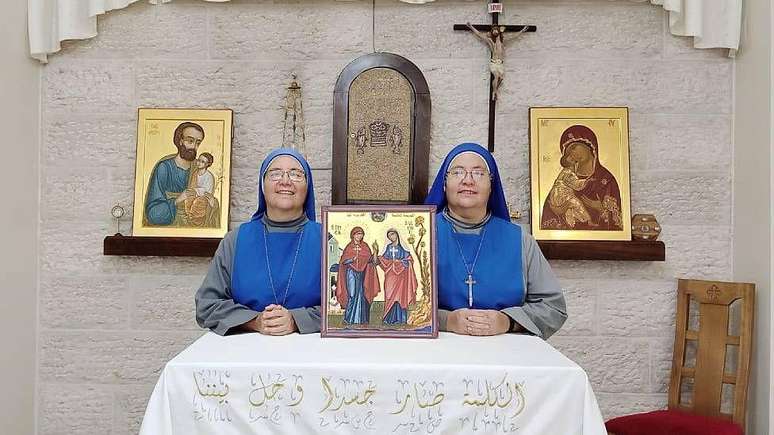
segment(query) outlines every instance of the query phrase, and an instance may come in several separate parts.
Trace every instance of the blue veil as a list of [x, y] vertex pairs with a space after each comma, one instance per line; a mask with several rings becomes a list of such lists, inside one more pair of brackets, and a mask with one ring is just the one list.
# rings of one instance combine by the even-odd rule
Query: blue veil
[[311, 168], [305, 158], [299, 152], [294, 149], [288, 148], [277, 148], [269, 153], [262, 163], [260, 169], [258, 185], [258, 207], [251, 220], [259, 219], [266, 213], [266, 202], [263, 191], [263, 181], [267, 170], [271, 162], [277, 157], [283, 155], [287, 155], [296, 159], [302, 167], [306, 174], [307, 186], [307, 195], [303, 206], [305, 214], [310, 221], [315, 221], [316, 216], [315, 211], [315, 205], [314, 188]]
[[473, 152], [479, 155], [484, 159], [488, 166], [492, 177], [491, 184], [491, 191], [487, 206], [492, 215], [510, 222], [508, 209], [498, 169], [494, 158], [488, 150], [477, 144], [473, 143], [462, 143], [453, 148], [447, 155], [441, 167], [425, 200], [425, 204], [437, 206], [437, 212], [441, 212], [447, 205], [446, 195], [444, 187], [449, 166], [456, 156], [464, 152]]

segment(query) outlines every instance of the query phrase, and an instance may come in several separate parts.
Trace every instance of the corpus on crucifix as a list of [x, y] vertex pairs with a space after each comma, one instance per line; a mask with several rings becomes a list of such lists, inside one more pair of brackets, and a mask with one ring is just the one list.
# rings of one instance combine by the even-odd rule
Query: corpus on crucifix
[[494, 152], [495, 113], [496, 103], [498, 98], [500, 87], [503, 81], [505, 72], [504, 63], [506, 33], [515, 32], [519, 34], [526, 32], [535, 32], [537, 28], [531, 25], [499, 25], [498, 18], [503, 9], [502, 3], [493, 1], [488, 4], [488, 10], [492, 17], [492, 24], [454, 24], [454, 30], [464, 30], [473, 32], [476, 36], [487, 44], [490, 50], [490, 74], [489, 123], [488, 148], [490, 152]]
[[[504, 37], [506, 30], [506, 26], [492, 26], [488, 32], [483, 33], [476, 29], [469, 21], [466, 25], [477, 37], [488, 45], [491, 53], [490, 58], [490, 71], [492, 78], [490, 99], [493, 101], [497, 100], [499, 89], [505, 75], [504, 62], [505, 47], [504, 46]], [[522, 28], [517, 34], [523, 33], [529, 26], [522, 26]]]

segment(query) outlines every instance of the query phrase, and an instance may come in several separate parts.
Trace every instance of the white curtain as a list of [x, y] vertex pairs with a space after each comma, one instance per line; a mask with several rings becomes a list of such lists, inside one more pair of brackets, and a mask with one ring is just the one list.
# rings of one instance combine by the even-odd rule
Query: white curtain
[[31, 56], [43, 62], [47, 61], [47, 55], [59, 51], [61, 47], [60, 42], [67, 39], [87, 39], [97, 35], [96, 17], [111, 10], [123, 8], [139, 0], [28, 0], [28, 27]]
[[[85, 39], [97, 36], [97, 16], [104, 14], [112, 10], [121, 9], [140, 0], [28, 0], [28, 30], [31, 56], [43, 62], [47, 62], [47, 55], [57, 52], [61, 47], [60, 42], [69, 39]], [[167, 3], [173, 0], [148, 0], [151, 4]], [[228, 0], [205, 0], [209, 1], [230, 1]]]
[[[28, 25], [31, 56], [43, 62], [47, 61], [47, 55], [60, 50], [60, 41], [68, 39], [85, 39], [97, 36], [97, 16], [112, 10], [124, 8], [138, 0], [28, 0]], [[742, 0], [650, 0], [654, 4], [659, 5], [669, 12], [669, 24], [671, 33], [681, 36], [693, 36], [695, 48], [729, 48], [731, 57], [738, 48], [741, 28]], [[166, 3], [172, 0], [147, 0], [151, 3]], [[429, 0], [400, 0], [411, 3], [427, 2]], [[222, 2], [230, 0], [205, 0], [209, 1]]]
[[742, 16], [742, 0], [650, 0], [654, 4], [659, 5], [669, 12], [669, 25], [671, 33], [678, 36], [690, 36], [694, 38], [694, 48], [728, 48], [730, 57], [734, 56], [739, 46]]

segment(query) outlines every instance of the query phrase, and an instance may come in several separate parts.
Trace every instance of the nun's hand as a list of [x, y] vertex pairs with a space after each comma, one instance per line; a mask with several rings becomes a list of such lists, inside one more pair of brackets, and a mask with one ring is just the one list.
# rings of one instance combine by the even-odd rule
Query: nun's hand
[[470, 310], [468, 318], [469, 335], [497, 335], [507, 333], [510, 327], [510, 318], [505, 314], [497, 310]]
[[461, 334], [459, 331], [459, 314], [461, 310], [454, 310], [448, 314], [446, 325], [446, 331]]
[[464, 308], [452, 311], [447, 318], [447, 331], [463, 335], [471, 335], [469, 328], [469, 320], [470, 315], [474, 310]]
[[507, 333], [510, 327], [510, 318], [505, 314], [496, 310], [464, 309], [460, 309], [452, 312], [447, 320], [447, 329], [453, 332], [466, 335], [485, 336], [497, 335]]
[[262, 328], [259, 332], [269, 335], [286, 335], [297, 331], [297, 327], [291, 313], [285, 308], [279, 305], [271, 304], [264, 310], [261, 323]]
[[258, 313], [258, 315], [249, 321], [245, 323], [241, 326], [242, 330], [250, 332], [261, 332], [262, 328], [262, 313]]

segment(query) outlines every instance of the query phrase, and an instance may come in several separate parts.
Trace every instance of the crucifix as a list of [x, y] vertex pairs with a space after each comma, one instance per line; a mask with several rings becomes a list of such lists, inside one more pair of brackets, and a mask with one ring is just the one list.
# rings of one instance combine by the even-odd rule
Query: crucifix
[[491, 15], [492, 24], [457, 24], [453, 25], [454, 30], [472, 31], [480, 39], [487, 43], [490, 49], [490, 77], [489, 110], [488, 145], [488, 150], [494, 153], [495, 121], [495, 115], [496, 103], [500, 87], [502, 83], [505, 71], [503, 62], [505, 50], [505, 33], [516, 32], [520, 33], [529, 32], [536, 32], [537, 27], [533, 25], [499, 25], [499, 15], [503, 10], [503, 4], [495, 0], [491, 0], [488, 4], [488, 11]]
[[472, 309], [473, 303], [473, 285], [477, 283], [473, 278], [472, 274], [467, 274], [467, 278], [464, 282], [468, 285], [468, 297], [469, 307], [471, 307]]
[[398, 252], [398, 250], [395, 246], [391, 246], [389, 250], [392, 256], [393, 261], [395, 258], [396, 260], [396, 256]]

